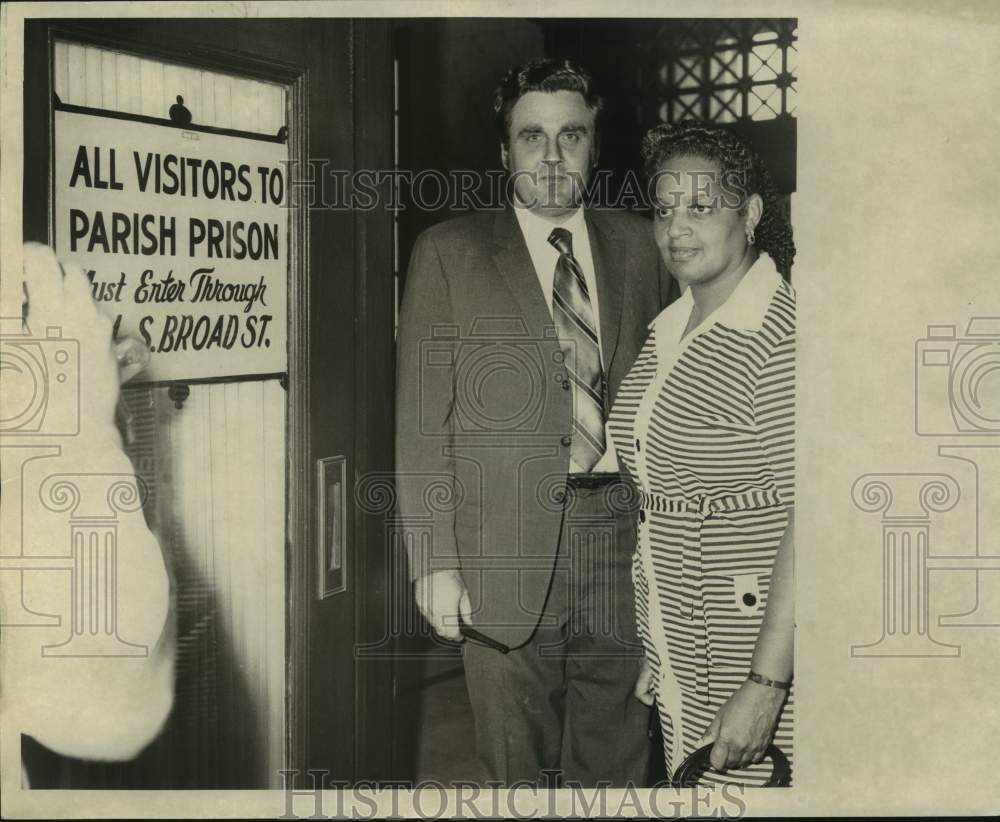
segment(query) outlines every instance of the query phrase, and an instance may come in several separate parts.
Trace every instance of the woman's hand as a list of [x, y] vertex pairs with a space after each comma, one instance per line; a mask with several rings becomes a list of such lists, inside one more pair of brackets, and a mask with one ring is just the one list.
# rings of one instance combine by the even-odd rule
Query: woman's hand
[[786, 695], [784, 690], [748, 681], [740, 686], [719, 710], [708, 729], [695, 747], [699, 747], [714, 742], [710, 757], [711, 766], [718, 771], [742, 767], [762, 761], [767, 747], [772, 740]]
[[638, 675], [634, 689], [634, 696], [645, 705], [652, 706], [654, 702], [653, 677], [652, 669], [647, 659], [643, 657], [640, 671]]

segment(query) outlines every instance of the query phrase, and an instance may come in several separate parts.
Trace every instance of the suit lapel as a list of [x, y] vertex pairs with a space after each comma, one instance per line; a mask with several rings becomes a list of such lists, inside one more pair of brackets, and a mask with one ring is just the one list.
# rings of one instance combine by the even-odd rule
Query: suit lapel
[[495, 216], [493, 240], [497, 247], [494, 257], [496, 265], [508, 287], [512, 292], [520, 305], [522, 313], [532, 333], [541, 336], [547, 326], [551, 326], [553, 322], [527, 247], [515, 217], [509, 208]]
[[599, 212], [586, 212], [588, 231], [594, 265], [599, 301], [601, 342], [605, 373], [610, 373], [614, 357], [617, 352], [621, 322], [625, 273], [625, 244]]
[[[625, 243], [599, 212], [585, 212], [599, 298], [601, 342], [605, 372], [609, 374], [618, 348], [623, 304], [624, 281], [626, 274], [626, 254]], [[495, 263], [505, 282], [519, 303], [522, 313], [532, 333], [542, 335], [546, 328], [554, 325], [527, 247], [513, 212], [507, 209], [497, 215], [494, 222]]]

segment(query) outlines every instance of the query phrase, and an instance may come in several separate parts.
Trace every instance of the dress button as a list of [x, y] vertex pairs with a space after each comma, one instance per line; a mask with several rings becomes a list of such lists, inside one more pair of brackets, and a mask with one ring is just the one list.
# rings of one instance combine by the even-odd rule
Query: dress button
[[646, 519], [645, 512], [644, 510], [640, 510], [638, 516], [639, 521], [640, 523], [644, 523]]
[[561, 385], [562, 389], [564, 390], [568, 390], [571, 388], [571, 384], [569, 380], [564, 380]]
[[757, 597], [753, 594], [748, 592], [743, 595], [742, 599], [744, 604], [748, 606], [753, 606], [757, 604]]
[[572, 443], [572, 437], [567, 435], [562, 437], [560, 441], [563, 446], [570, 446]]
[[635, 449], [638, 453], [641, 449], [640, 440], [636, 438], [635, 443]]

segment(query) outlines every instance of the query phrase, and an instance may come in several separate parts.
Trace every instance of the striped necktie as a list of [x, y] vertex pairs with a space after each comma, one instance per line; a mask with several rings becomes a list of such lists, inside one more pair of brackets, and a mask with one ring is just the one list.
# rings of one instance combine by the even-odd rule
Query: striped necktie
[[605, 452], [604, 383], [595, 317], [582, 269], [572, 252], [572, 233], [564, 228], [554, 228], [547, 240], [560, 254], [555, 271], [553, 293], [553, 316], [573, 388], [574, 408], [574, 431], [571, 454], [572, 458], [583, 471], [590, 471]]

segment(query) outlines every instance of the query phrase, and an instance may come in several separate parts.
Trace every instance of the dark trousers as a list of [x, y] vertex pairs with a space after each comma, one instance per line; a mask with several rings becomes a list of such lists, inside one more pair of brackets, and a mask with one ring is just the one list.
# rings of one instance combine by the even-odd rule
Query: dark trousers
[[528, 643], [506, 655], [468, 640], [464, 645], [466, 679], [475, 718], [477, 748], [486, 779], [510, 785], [523, 780], [554, 788], [555, 773], [546, 776], [543, 771], [558, 772], [561, 782], [593, 786], [599, 784], [647, 786], [650, 751], [648, 736], [649, 709], [632, 696], [643, 652], [636, 636], [633, 592], [630, 569], [635, 542], [634, 520], [605, 489], [570, 491], [552, 583], [538, 628]]

